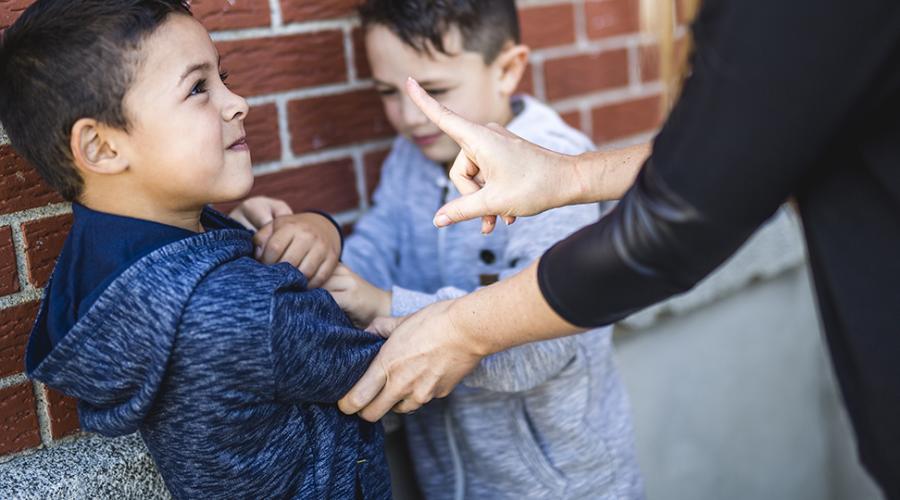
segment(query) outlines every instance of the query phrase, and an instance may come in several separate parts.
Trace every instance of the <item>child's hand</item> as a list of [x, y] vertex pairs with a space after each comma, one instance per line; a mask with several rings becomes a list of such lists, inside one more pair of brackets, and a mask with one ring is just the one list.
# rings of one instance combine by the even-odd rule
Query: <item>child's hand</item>
[[271, 223], [277, 217], [294, 214], [286, 202], [276, 199], [262, 196], [258, 196], [247, 199], [230, 212], [229, 216], [243, 225], [248, 229], [256, 231]]
[[302, 213], [280, 217], [258, 230], [254, 237], [256, 247], [256, 257], [261, 263], [272, 264], [285, 261], [298, 268], [309, 280], [308, 288], [319, 288], [330, 278], [339, 262], [341, 250], [341, 236], [332, 222], [322, 215], [315, 213]]
[[338, 265], [330, 279], [324, 284], [323, 288], [330, 292], [338, 304], [358, 327], [365, 328], [377, 317], [391, 316], [392, 296], [390, 292], [379, 289], [362, 278], [343, 265]]

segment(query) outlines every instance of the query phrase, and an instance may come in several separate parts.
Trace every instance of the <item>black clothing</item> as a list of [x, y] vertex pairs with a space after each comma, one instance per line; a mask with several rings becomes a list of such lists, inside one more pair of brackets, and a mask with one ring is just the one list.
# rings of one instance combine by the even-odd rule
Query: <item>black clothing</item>
[[796, 197], [803, 222], [819, 305], [834, 366], [857, 436], [862, 460], [890, 498], [900, 498], [900, 3], [896, 0], [706, 0], [693, 27], [697, 47], [682, 95], [655, 141], [653, 153], [636, 182], [611, 215], [551, 248], [540, 262], [539, 283], [547, 302], [566, 320], [586, 328], [611, 323], [664, 298], [688, 290], [729, 256], [792, 195]]

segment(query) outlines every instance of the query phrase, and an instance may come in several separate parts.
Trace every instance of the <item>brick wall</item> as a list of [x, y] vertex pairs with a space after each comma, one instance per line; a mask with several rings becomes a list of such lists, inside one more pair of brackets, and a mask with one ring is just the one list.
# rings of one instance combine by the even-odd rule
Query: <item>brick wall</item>
[[[351, 223], [366, 209], [392, 134], [371, 86], [360, 31], [352, 12], [357, 0], [193, 0], [194, 12], [212, 32], [235, 91], [248, 97], [252, 110], [247, 125], [257, 179], [253, 193], [283, 197], [296, 209], [315, 207], [336, 213], [342, 222]], [[525, 40], [535, 51], [523, 89], [551, 103], [568, 122], [588, 133], [602, 147], [647, 140], [657, 123], [660, 89], [642, 37], [638, 36], [637, 0], [519, 0]], [[0, 133], [0, 461], [79, 438], [77, 417], [73, 402], [38, 383], [31, 383], [22, 373], [24, 347], [39, 300], [71, 220], [69, 206], [46, 188]], [[0, 0], [0, 27], [8, 26], [31, 0]]]

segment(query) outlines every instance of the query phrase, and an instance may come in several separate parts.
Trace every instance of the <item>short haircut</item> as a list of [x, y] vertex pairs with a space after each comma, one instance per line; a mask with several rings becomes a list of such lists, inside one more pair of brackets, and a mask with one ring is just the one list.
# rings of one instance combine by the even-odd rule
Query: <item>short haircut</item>
[[191, 15], [188, 2], [180, 0], [36, 0], [2, 35], [0, 42], [0, 119], [15, 149], [35, 167], [48, 184], [69, 201], [75, 201], [82, 193], [83, 182], [74, 164], [70, 146], [71, 128], [80, 118], [93, 118], [108, 126], [128, 130], [129, 121], [124, 109], [123, 100], [134, 79], [140, 62], [139, 45], [173, 13]]
[[507, 42], [519, 43], [521, 36], [515, 0], [366, 0], [358, 9], [364, 28], [376, 24], [386, 26], [405, 43], [420, 52], [429, 52], [429, 44], [442, 53], [449, 54], [443, 45], [444, 37], [454, 26], [461, 32], [464, 50], [481, 53], [486, 64], [492, 63], [503, 49]]

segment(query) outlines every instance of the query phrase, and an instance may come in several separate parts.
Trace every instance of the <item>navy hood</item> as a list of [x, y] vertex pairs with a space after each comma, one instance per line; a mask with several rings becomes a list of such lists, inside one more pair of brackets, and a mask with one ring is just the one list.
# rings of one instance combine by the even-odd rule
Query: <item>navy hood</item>
[[[98, 298], [88, 311], [56, 345], [51, 347], [47, 325], [48, 301], [42, 304], [26, 349], [26, 371], [29, 376], [78, 399], [79, 416], [82, 429], [108, 436], [118, 436], [135, 432], [151, 410], [166, 371], [183, 311], [194, 290], [206, 275], [224, 263], [253, 255], [252, 233], [237, 229], [224, 229], [196, 235], [162, 247], [142, 258], [117, 277]], [[198, 247], [207, 249], [201, 254], [191, 250]]]

